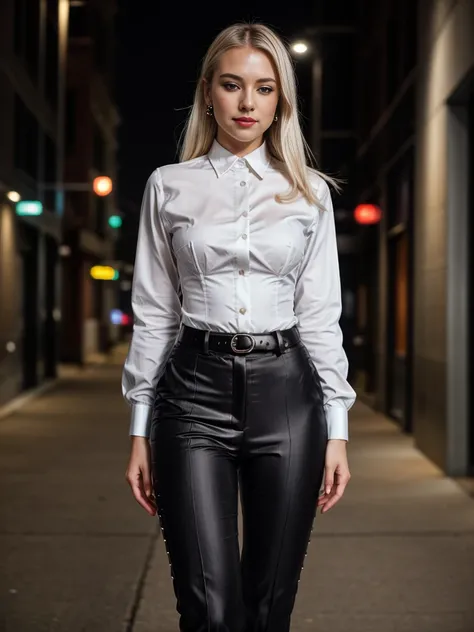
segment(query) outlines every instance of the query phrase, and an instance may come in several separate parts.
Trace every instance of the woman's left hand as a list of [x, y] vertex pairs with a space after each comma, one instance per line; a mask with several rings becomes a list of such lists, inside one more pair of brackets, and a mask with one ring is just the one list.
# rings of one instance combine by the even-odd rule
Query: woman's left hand
[[324, 485], [322, 495], [318, 497], [317, 507], [321, 506], [321, 513], [325, 513], [335, 505], [340, 500], [351, 477], [348, 464], [346, 447], [347, 441], [338, 439], [330, 439], [327, 444], [325, 462]]

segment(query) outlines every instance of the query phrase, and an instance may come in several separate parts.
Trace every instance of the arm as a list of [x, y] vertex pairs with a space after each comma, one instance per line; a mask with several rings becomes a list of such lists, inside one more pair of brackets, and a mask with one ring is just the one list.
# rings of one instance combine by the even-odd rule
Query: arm
[[146, 184], [142, 202], [132, 289], [132, 307], [134, 315], [134, 326], [131, 344], [124, 366], [122, 378], [122, 389], [124, 397], [132, 407], [130, 435], [149, 437], [152, 408], [155, 395], [155, 388], [175, 341], [179, 329], [181, 314], [181, 306], [178, 295], [179, 287], [179, 279], [171, 244], [171, 238], [161, 212], [163, 193], [160, 173], [158, 169], [152, 173]]
[[295, 290], [295, 313], [298, 318], [300, 335], [315, 365], [321, 380], [328, 431], [328, 439], [341, 439], [348, 440], [348, 410], [355, 401], [355, 393], [347, 382], [348, 362], [342, 346], [342, 332], [339, 325], [341, 313], [341, 292], [334, 215], [331, 197], [328, 185], [322, 180], [319, 189], [319, 199], [325, 210], [317, 210], [318, 215], [311, 227], [304, 259], [300, 268]]

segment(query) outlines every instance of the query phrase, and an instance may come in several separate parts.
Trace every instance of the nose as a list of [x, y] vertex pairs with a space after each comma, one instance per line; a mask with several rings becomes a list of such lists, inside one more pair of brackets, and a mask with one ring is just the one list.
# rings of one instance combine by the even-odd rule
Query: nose
[[240, 106], [242, 110], [248, 111], [252, 111], [256, 108], [255, 107], [253, 103], [252, 92], [249, 88], [249, 90], [243, 91], [243, 94]]

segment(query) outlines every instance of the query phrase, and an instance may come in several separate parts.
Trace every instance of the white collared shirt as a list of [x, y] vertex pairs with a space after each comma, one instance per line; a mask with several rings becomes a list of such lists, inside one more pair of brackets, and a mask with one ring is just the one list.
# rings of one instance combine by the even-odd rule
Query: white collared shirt
[[329, 438], [348, 439], [348, 411], [355, 399], [355, 393], [346, 380], [348, 367], [340, 330], [341, 296], [334, 216], [329, 188], [322, 178], [312, 171], [311, 176], [319, 200], [326, 210], [321, 210], [301, 197], [290, 203], [277, 203], [273, 196], [287, 191], [289, 186], [277, 163], [269, 158], [265, 143], [242, 159], [233, 155], [215, 140], [208, 154], [186, 162], [167, 165], [155, 170], [148, 180], [143, 197], [132, 290], [132, 303], [135, 319], [133, 335], [123, 372], [123, 395], [132, 406], [130, 434], [147, 437], [155, 389], [182, 324], [211, 331], [261, 333], [287, 329], [296, 324], [321, 379]]

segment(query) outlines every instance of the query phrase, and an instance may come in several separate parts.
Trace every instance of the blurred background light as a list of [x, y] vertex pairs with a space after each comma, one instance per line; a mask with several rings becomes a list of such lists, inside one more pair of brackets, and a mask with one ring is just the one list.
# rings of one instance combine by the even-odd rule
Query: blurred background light
[[307, 44], [303, 42], [297, 42], [292, 45], [292, 49], [295, 53], [299, 54], [303, 54], [307, 52], [308, 48]]
[[9, 200], [16, 203], [17, 201], [18, 203], [21, 199], [21, 195], [16, 191], [8, 191], [6, 195]]
[[109, 217], [108, 221], [109, 225], [113, 228], [120, 228], [122, 225], [122, 218], [118, 215], [113, 215]]
[[16, 203], [15, 211], [17, 215], [22, 216], [38, 216], [42, 214], [43, 210], [43, 206], [40, 201], [34, 200], [36, 201], [20, 201]]
[[354, 215], [356, 222], [363, 225], [369, 225], [378, 223], [381, 219], [382, 213], [381, 209], [377, 205], [371, 204], [360, 204], [355, 208]]
[[97, 280], [117, 280], [119, 277], [119, 271], [110, 266], [93, 266], [90, 271], [91, 277]]
[[112, 191], [113, 187], [111, 178], [107, 176], [99, 176], [93, 179], [93, 189], [96, 195], [101, 196], [105, 196], [109, 195]]

